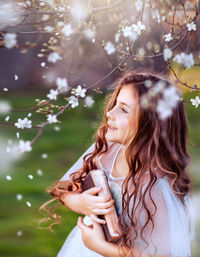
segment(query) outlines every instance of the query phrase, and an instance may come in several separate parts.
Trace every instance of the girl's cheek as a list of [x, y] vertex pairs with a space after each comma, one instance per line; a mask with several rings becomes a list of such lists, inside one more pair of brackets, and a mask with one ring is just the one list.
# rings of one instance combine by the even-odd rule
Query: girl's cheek
[[120, 119], [120, 126], [127, 129], [129, 127], [129, 123], [127, 119]]

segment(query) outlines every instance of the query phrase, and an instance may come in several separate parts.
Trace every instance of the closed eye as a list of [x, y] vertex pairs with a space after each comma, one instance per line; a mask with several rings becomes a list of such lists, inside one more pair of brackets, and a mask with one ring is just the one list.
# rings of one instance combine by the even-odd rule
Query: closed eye
[[121, 110], [125, 113], [129, 113], [122, 107]]

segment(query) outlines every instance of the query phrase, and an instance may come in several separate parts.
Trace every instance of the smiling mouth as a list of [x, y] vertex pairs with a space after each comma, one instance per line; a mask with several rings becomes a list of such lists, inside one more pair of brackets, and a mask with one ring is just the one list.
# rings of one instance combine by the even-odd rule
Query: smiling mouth
[[118, 129], [110, 125], [108, 125], [108, 129], [112, 130], [113, 131]]

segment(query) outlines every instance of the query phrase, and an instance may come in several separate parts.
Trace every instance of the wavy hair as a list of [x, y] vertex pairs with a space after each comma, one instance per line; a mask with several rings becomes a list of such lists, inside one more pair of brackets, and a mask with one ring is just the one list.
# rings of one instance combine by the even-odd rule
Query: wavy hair
[[[184, 197], [190, 190], [190, 179], [188, 174], [186, 168], [190, 161], [190, 157], [187, 149], [188, 131], [183, 101], [182, 97], [173, 109], [172, 114], [165, 119], [161, 119], [158, 114], [155, 107], [162, 98], [163, 90], [152, 95], [152, 91], [155, 85], [162, 83], [166, 89], [171, 86], [170, 82], [164, 77], [159, 76], [149, 72], [128, 71], [121, 76], [115, 83], [114, 87], [114, 91], [109, 94], [106, 99], [102, 122], [96, 132], [95, 147], [94, 151], [84, 156], [83, 161], [83, 167], [70, 175], [71, 180], [69, 188], [72, 190], [72, 185], [77, 185], [82, 182], [89, 171], [93, 169], [98, 169], [97, 161], [97, 157], [108, 150], [108, 145], [105, 137], [108, 127], [108, 118], [106, 114], [115, 106], [117, 97], [121, 89], [124, 85], [131, 84], [140, 100], [139, 103], [139, 113], [138, 128], [134, 136], [126, 148], [125, 155], [129, 168], [129, 172], [122, 185], [122, 211], [119, 217], [119, 223], [122, 230], [122, 234], [119, 245], [119, 251], [123, 246], [127, 246], [130, 250], [127, 256], [133, 256], [133, 251], [138, 235], [137, 226], [139, 203], [143, 207], [147, 216], [147, 220], [140, 232], [141, 239], [147, 243], [143, 236], [144, 230], [150, 221], [154, 227], [153, 217], [157, 209], [156, 205], [152, 197], [151, 192], [157, 180], [156, 172], [154, 168], [158, 167], [161, 172], [169, 179], [171, 189], [184, 205]], [[142, 180], [148, 167], [150, 179], [144, 192], [142, 190]], [[152, 214], [147, 206], [147, 199], [153, 203], [155, 210]], [[141, 100], [150, 95], [152, 99], [148, 98], [150, 105], [145, 107]], [[126, 217], [128, 217], [130, 222], [128, 226]], [[130, 192], [130, 185], [132, 185], [133, 190]]]

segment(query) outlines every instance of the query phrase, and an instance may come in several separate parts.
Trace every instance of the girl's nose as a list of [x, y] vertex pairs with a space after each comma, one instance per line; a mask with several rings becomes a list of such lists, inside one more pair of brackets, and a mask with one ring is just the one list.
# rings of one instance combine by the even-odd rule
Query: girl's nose
[[112, 110], [114, 109], [111, 110], [107, 112], [107, 117], [110, 119], [114, 119], [114, 114]]

